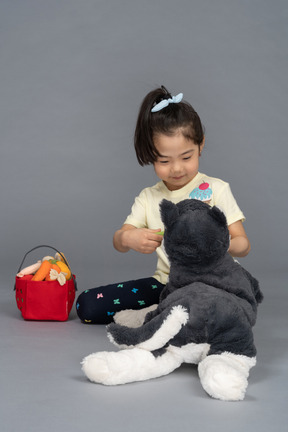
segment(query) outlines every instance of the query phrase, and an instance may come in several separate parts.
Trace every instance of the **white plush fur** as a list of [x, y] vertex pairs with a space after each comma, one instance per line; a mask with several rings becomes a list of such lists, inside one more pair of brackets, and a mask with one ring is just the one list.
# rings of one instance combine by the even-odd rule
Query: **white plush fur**
[[226, 352], [219, 355], [205, 356], [210, 348], [208, 344], [194, 344], [192, 343], [180, 348], [170, 345], [162, 356], [156, 357], [149, 351], [139, 348], [134, 348], [117, 352], [101, 352], [89, 355], [82, 361], [82, 368], [88, 379], [93, 382], [108, 385], [115, 385], [124, 384], [136, 381], [142, 381], [166, 375], [170, 373], [177, 368], [184, 362], [198, 364], [198, 370], [201, 383], [204, 389], [211, 397], [226, 401], [236, 401], [244, 399], [247, 386], [247, 380], [250, 368], [256, 364], [256, 358], [251, 358]]
[[139, 310], [135, 310], [129, 309], [117, 312], [114, 317], [114, 322], [120, 325], [129, 327], [130, 328], [136, 328], [141, 326], [144, 322], [146, 316], [150, 311], [154, 311], [157, 307], [158, 305], [156, 304], [149, 307], [144, 308]]
[[167, 350], [162, 356], [156, 357], [149, 351], [139, 348], [134, 348], [117, 352], [101, 352], [89, 355], [82, 361], [82, 369], [90, 381], [106, 385], [116, 385], [128, 383], [136, 381], [141, 381], [166, 375], [170, 373], [181, 365], [183, 362], [196, 364], [205, 357], [209, 349], [209, 344], [196, 344], [192, 343], [182, 347], [168, 346]]
[[179, 347], [169, 345], [167, 349], [169, 352], [180, 359], [181, 363], [186, 363], [197, 364], [205, 358], [210, 348], [210, 345], [206, 343], [198, 344], [193, 343], [189, 343], [189, 344]]
[[116, 352], [99, 352], [85, 357], [82, 363], [82, 368], [85, 374], [90, 381], [106, 385], [116, 385], [130, 383], [136, 381], [142, 381], [166, 375], [170, 373], [184, 363], [198, 364], [198, 370], [201, 383], [204, 389], [211, 397], [226, 401], [236, 401], [244, 399], [245, 394], [248, 383], [247, 379], [248, 377], [250, 368], [256, 364], [256, 358], [251, 358], [241, 355], [237, 355], [227, 352], [217, 355], [206, 356], [210, 348], [209, 344], [197, 344], [191, 343], [182, 347], [168, 346], [166, 351], [163, 355], [156, 357], [149, 351], [145, 349], [137, 347]]
[[256, 358], [251, 358], [241, 355], [237, 355], [227, 352], [225, 352], [219, 355], [211, 355], [206, 357], [198, 366], [198, 370], [201, 383], [204, 389], [211, 397], [227, 401], [236, 401], [244, 399], [245, 394], [248, 383], [247, 379], [249, 375], [249, 371], [256, 363]]
[[180, 366], [181, 362], [179, 358], [168, 352], [160, 357], [155, 357], [151, 352], [138, 348], [134, 348], [129, 350], [124, 350], [117, 352], [101, 352], [89, 355], [82, 361], [82, 368], [87, 377], [90, 381], [107, 385], [116, 385], [139, 381], [147, 380], [168, 374]]
[[150, 339], [139, 344], [138, 347], [144, 349], [151, 351], [156, 350], [165, 346], [168, 341], [178, 334], [182, 326], [186, 324], [189, 318], [188, 312], [183, 306], [179, 305], [173, 307], [170, 313], [160, 328], [154, 334]]

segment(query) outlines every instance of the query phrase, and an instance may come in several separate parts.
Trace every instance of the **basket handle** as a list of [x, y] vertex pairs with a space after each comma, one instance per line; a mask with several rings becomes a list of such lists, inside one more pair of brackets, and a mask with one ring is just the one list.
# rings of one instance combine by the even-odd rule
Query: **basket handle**
[[[63, 260], [68, 267], [71, 272], [75, 288], [75, 291], [77, 291], [77, 283], [75, 278], [67, 261], [64, 255], [55, 248], [51, 246], [45, 245], [41, 245], [37, 246], [28, 251], [24, 256], [20, 265], [17, 273], [19, 273], [22, 268], [24, 262], [28, 254], [29, 254], [35, 250], [41, 248], [48, 248], [52, 249], [60, 255], [63, 259]], [[16, 288], [16, 282], [14, 285], [14, 291]]]

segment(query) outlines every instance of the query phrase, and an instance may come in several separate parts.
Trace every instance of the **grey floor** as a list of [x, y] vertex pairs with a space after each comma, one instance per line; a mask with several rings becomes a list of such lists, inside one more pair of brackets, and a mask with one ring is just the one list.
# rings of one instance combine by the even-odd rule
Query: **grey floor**
[[115, 350], [106, 337], [105, 326], [89, 326], [79, 323], [74, 308], [68, 322], [29, 322], [22, 319], [14, 300], [14, 293], [8, 283], [1, 287], [0, 295], [1, 308], [0, 321], [1, 343], [1, 432], [25, 431], [34, 432], [58, 431], [65, 432], [101, 430], [134, 431], [214, 431], [222, 430], [245, 431], [288, 431], [288, 415], [287, 405], [288, 387], [287, 361], [288, 357], [287, 275], [269, 275], [259, 277], [266, 301], [261, 305], [255, 332], [256, 343], [258, 348], [258, 364], [251, 372], [246, 399], [241, 402], [225, 402], [214, 400], [207, 396], [201, 387], [195, 366], [184, 365], [170, 375], [150, 381], [114, 387], [106, 387], [88, 382], [81, 372], [80, 361], [87, 354], [100, 350]]

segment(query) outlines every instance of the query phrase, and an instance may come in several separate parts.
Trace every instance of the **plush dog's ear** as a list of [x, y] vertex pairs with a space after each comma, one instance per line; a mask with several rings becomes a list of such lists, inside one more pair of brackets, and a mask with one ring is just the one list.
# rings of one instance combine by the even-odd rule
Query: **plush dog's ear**
[[176, 221], [179, 216], [179, 214], [178, 209], [176, 205], [170, 201], [169, 201], [165, 199], [160, 202], [160, 208], [161, 218], [165, 226], [165, 227], [169, 227], [171, 225]]
[[225, 226], [227, 225], [227, 221], [225, 215], [217, 206], [213, 206], [210, 210], [210, 215], [223, 226]]

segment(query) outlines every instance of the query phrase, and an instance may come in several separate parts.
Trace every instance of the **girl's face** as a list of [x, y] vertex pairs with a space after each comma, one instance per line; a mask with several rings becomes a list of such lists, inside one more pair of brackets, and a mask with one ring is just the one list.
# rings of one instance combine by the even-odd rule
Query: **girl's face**
[[177, 190], [183, 187], [187, 184], [197, 175], [199, 166], [199, 157], [204, 146], [204, 140], [200, 147], [192, 141], [184, 137], [181, 131], [177, 131], [173, 136], [169, 136], [162, 134], [157, 134], [154, 139], [154, 144], [160, 155], [154, 163], [154, 167], [156, 174], [165, 184], [170, 191]]

